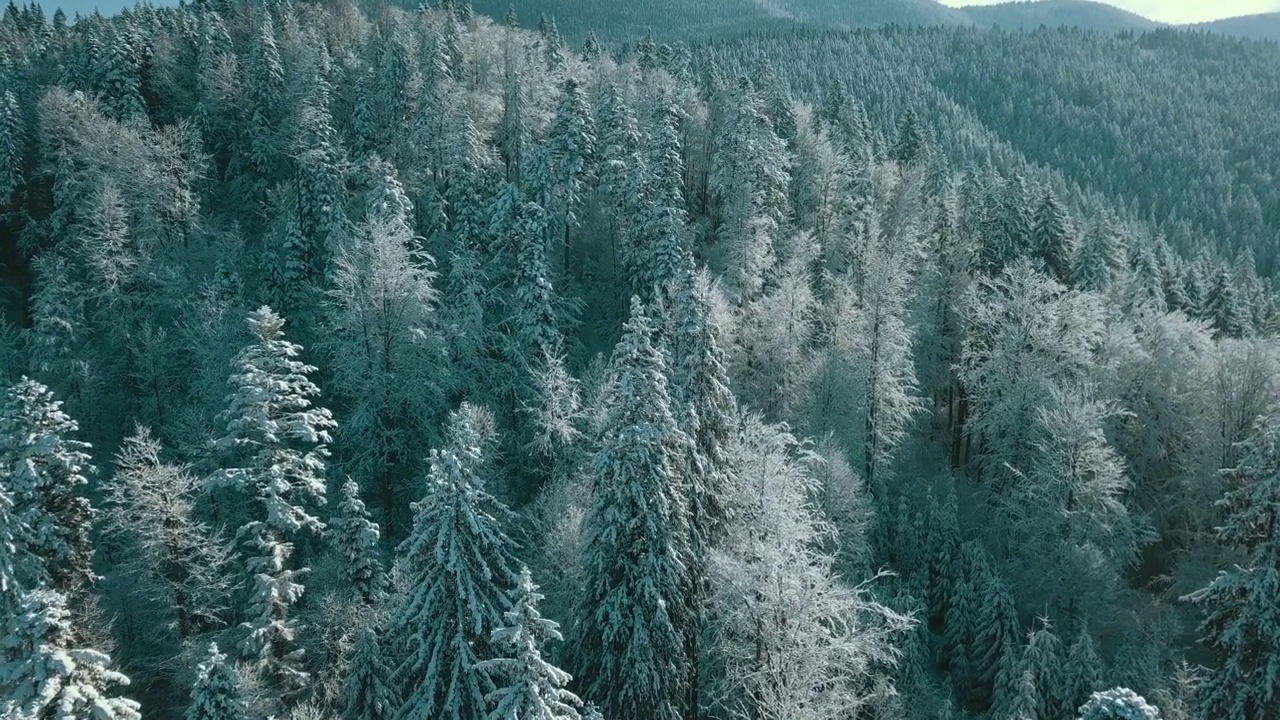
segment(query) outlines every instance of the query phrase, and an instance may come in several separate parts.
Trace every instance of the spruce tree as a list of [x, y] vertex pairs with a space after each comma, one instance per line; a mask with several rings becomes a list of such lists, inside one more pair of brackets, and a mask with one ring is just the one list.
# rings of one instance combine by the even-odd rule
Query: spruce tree
[[385, 591], [386, 579], [379, 556], [379, 544], [380, 530], [377, 524], [371, 520], [359, 493], [359, 486], [349, 477], [342, 485], [337, 517], [329, 521], [333, 544], [343, 562], [343, 575], [344, 587], [350, 588], [364, 603], [375, 604], [381, 600]]
[[199, 664], [196, 671], [196, 680], [191, 691], [191, 700], [184, 716], [184, 720], [246, 720], [247, 716], [237, 677], [232, 667], [227, 664], [225, 655], [220, 652], [216, 643], [210, 643], [207, 659]]
[[1100, 673], [1101, 665], [1091, 636], [1086, 625], [1082, 623], [1075, 638], [1069, 646], [1063, 666], [1064, 680], [1064, 688], [1063, 707], [1072, 710], [1078, 709], [1096, 692], [1101, 680]]
[[972, 684], [969, 689], [971, 705], [977, 710], [987, 709], [994, 701], [999, 671], [1007, 649], [1018, 642], [1021, 629], [1011, 588], [1002, 578], [991, 571], [982, 592], [982, 598], [973, 635], [973, 645], [968, 650], [969, 663], [968, 668]]
[[1208, 295], [1205, 310], [1208, 319], [1212, 322], [1216, 337], [1239, 338], [1249, 333], [1251, 323], [1244, 301], [1241, 297], [1229, 267], [1224, 263], [1218, 267], [1208, 291]]
[[1113, 220], [1107, 216], [1095, 220], [1085, 233], [1074, 259], [1072, 270], [1072, 283], [1076, 288], [1084, 290], [1103, 291], [1108, 287], [1118, 271], [1123, 265], [1124, 249]]
[[684, 641], [689, 608], [684, 503], [681, 493], [684, 438], [671, 412], [666, 363], [653, 341], [654, 329], [638, 297], [632, 297], [630, 318], [613, 353], [596, 454], [590, 466], [596, 489], [595, 501], [584, 522], [588, 540], [583, 544], [586, 581], [581, 600], [577, 631], [579, 676], [586, 679], [587, 695], [600, 704], [610, 718], [674, 720], [682, 715], [691, 658], [686, 657]]
[[1276, 579], [1280, 574], [1280, 426], [1272, 420], [1259, 422], [1257, 437], [1247, 444], [1241, 465], [1232, 472], [1233, 486], [1217, 504], [1227, 513], [1225, 523], [1217, 529], [1217, 538], [1224, 545], [1242, 550], [1245, 555], [1229, 570], [1224, 570], [1207, 586], [1187, 596], [1207, 613], [1200, 629], [1203, 640], [1218, 658], [1202, 689], [1202, 711], [1206, 716], [1228, 720], [1275, 720], [1280, 712], [1280, 622], [1276, 621]]
[[110, 696], [110, 686], [129, 684], [129, 678], [109, 668], [110, 658], [96, 649], [76, 647], [76, 632], [67, 609], [65, 595], [55, 590], [37, 589], [24, 594], [17, 611], [6, 623], [6, 633], [0, 640], [0, 688], [5, 694], [0, 700], [0, 709], [10, 707], [17, 710], [19, 718], [91, 718], [95, 720], [140, 720], [139, 704], [131, 700]]
[[489, 428], [493, 419], [475, 406], [464, 404], [450, 415], [447, 445], [431, 452], [428, 495], [415, 505], [414, 531], [399, 547], [398, 569], [407, 589], [387, 628], [388, 635], [398, 639], [397, 658], [392, 680], [399, 689], [401, 701], [396, 717], [402, 720], [430, 717], [454, 720], [483, 720], [487, 712], [485, 699], [495, 688], [487, 672], [476, 667], [481, 658], [490, 657], [490, 632], [500, 625], [509, 603], [506, 593], [516, 580], [513, 555], [514, 543], [501, 528], [510, 511], [485, 490], [486, 457], [493, 440]]
[[1029, 676], [1036, 689], [1036, 700], [1035, 713], [1030, 720], [1051, 720], [1055, 718], [1067, 717], [1072, 710], [1065, 707], [1065, 693], [1062, 665], [1062, 645], [1047, 619], [1039, 618], [1040, 626], [1029, 634], [1027, 644], [1022, 654], [1019, 667], [1024, 677]]
[[23, 129], [21, 112], [16, 98], [11, 90], [5, 89], [0, 95], [0, 208], [7, 203], [22, 183], [22, 167]]
[[905, 167], [913, 165], [923, 154], [926, 141], [924, 131], [919, 117], [914, 110], [908, 110], [899, 120], [896, 137], [892, 151], [892, 158], [901, 165]]
[[301, 667], [302, 649], [293, 648], [298, 625], [289, 613], [304, 591], [298, 580], [308, 571], [292, 569], [293, 540], [303, 531], [320, 532], [325, 528], [312, 509], [325, 502], [325, 463], [333, 420], [328, 410], [313, 404], [320, 390], [307, 376], [316, 369], [297, 359], [303, 348], [283, 338], [284, 320], [266, 305], [248, 315], [254, 341], [235, 358], [227, 409], [220, 416], [227, 425], [215, 445], [226, 453], [226, 467], [215, 474], [215, 480], [241, 488], [249, 495], [251, 512], [247, 522], [238, 529], [238, 536], [250, 553], [245, 566], [253, 580], [250, 620], [241, 626], [248, 631], [240, 649], [274, 688], [288, 692], [305, 686], [309, 676]]
[[365, 627], [360, 632], [347, 670], [344, 688], [343, 718], [347, 720], [392, 720], [400, 705], [390, 684], [390, 672], [384, 660], [375, 627]]
[[505, 625], [492, 631], [491, 640], [495, 648], [504, 648], [507, 654], [480, 663], [479, 669], [492, 675], [499, 686], [486, 698], [492, 707], [488, 720], [579, 720], [580, 699], [564, 688], [571, 678], [568, 674], [543, 659], [541, 647], [546, 640], [561, 641], [558, 624], [541, 616], [536, 606], [544, 596], [538, 593], [527, 567], [523, 568], [516, 585], [511, 592], [511, 609], [504, 613]]
[[1075, 248], [1070, 221], [1065, 210], [1051, 191], [1047, 191], [1036, 210], [1032, 232], [1032, 247], [1035, 254], [1044, 265], [1050, 275], [1062, 283], [1069, 283], [1071, 279], [1071, 263]]
[[4, 403], [0, 408], [0, 488], [12, 491], [15, 517], [27, 530], [17, 568], [18, 580], [23, 587], [32, 588], [49, 585], [68, 591], [96, 580], [91, 565], [93, 553], [90, 531], [96, 512], [82, 492], [95, 468], [90, 464], [89, 445], [71, 438], [79, 425], [62, 411], [62, 405], [44, 385], [24, 377], [7, 391]]

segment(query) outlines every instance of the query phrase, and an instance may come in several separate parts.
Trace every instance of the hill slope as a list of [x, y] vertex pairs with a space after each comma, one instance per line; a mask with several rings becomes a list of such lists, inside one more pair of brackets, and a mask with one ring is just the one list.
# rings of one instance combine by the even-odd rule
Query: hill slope
[[1159, 28], [1161, 24], [1139, 15], [1103, 3], [1086, 0], [1045, 0], [1023, 1], [964, 8], [964, 14], [976, 24], [984, 27], [999, 26], [1006, 29], [1033, 30], [1043, 25], [1052, 28], [1065, 26], [1110, 33], [1129, 30], [1142, 31]]
[[612, 0], [477, 0], [474, 4], [478, 12], [500, 18], [513, 6], [523, 26], [533, 26], [542, 15], [554, 17], [561, 33], [571, 39], [580, 39], [591, 31], [603, 38], [622, 40], [639, 38], [650, 32], [660, 40], [699, 38], [749, 29], [776, 28], [791, 23], [815, 24], [844, 29], [885, 25], [963, 25], [971, 23], [965, 13], [932, 0], [701, 0], [697, 3], [686, 0], [645, 0], [641, 2], [616, 2]]
[[1195, 25], [1191, 27], [1221, 34], [1250, 39], [1280, 42], [1280, 12], [1229, 18]]

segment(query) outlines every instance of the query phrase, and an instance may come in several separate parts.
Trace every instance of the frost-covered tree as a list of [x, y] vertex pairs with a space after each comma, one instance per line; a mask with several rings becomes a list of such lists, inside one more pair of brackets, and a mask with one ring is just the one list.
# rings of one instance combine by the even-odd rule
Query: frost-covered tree
[[632, 297], [630, 317], [612, 356], [598, 435], [598, 450], [590, 465], [595, 487], [595, 501], [584, 523], [589, 539], [584, 545], [585, 586], [582, 592], [576, 631], [579, 675], [584, 681], [587, 695], [600, 704], [610, 717], [674, 720], [682, 715], [691, 661], [684, 653], [689, 610], [687, 567], [688, 547], [683, 480], [686, 437], [678, 429], [671, 408], [666, 363], [654, 342], [654, 327], [638, 297]]
[[981, 444], [978, 460], [988, 480], [997, 490], [1013, 480], [1010, 469], [1031, 471], [1034, 452], [1036, 417], [1042, 408], [1053, 407], [1053, 393], [1089, 378], [1096, 364], [1094, 353], [1102, 341], [1104, 328], [1102, 303], [1097, 295], [1071, 291], [1037, 271], [1028, 260], [1014, 263], [998, 277], [982, 279], [965, 302], [965, 342], [958, 373], [970, 399], [970, 416], [966, 430], [971, 439]]
[[1068, 709], [1081, 708], [1097, 690], [1101, 682], [1101, 664], [1091, 635], [1086, 624], [1082, 622], [1075, 638], [1067, 650], [1063, 665], [1064, 687], [1063, 707]]
[[76, 646], [76, 632], [63, 594], [54, 590], [39, 589], [26, 592], [17, 610], [6, 623], [6, 634], [0, 641], [0, 710], [7, 707], [21, 719], [30, 718], [114, 720], [140, 720], [139, 705], [132, 700], [111, 696], [111, 686], [129, 684], [128, 677], [109, 668], [110, 658], [98, 650]]
[[138, 552], [135, 571], [146, 587], [158, 595], [161, 606], [172, 609], [174, 629], [179, 640], [184, 640], [194, 632], [217, 622], [230, 590], [225, 543], [218, 533], [197, 517], [195, 505], [203, 489], [203, 481], [185, 466], [171, 464], [162, 459], [160, 444], [147, 428], [138, 427], [123, 443], [116, 456], [116, 472], [106, 484], [106, 519], [112, 531], [134, 539]]
[[379, 555], [379, 543], [380, 531], [378, 525], [371, 520], [359, 493], [359, 486], [349, 477], [342, 485], [337, 516], [329, 522], [332, 544], [342, 559], [342, 576], [345, 587], [352, 591], [365, 603], [378, 603], [382, 598], [386, 588], [386, 578]]
[[679, 133], [680, 109], [671, 102], [666, 100], [658, 106], [645, 163], [646, 174], [643, 190], [644, 202], [639, 220], [640, 252], [634, 264], [636, 277], [633, 283], [638, 292], [650, 293], [654, 287], [663, 288], [679, 277], [684, 261], [684, 251], [688, 217], [685, 208], [683, 147]]
[[83, 493], [94, 468], [90, 463], [89, 444], [71, 438], [80, 426], [62, 410], [61, 404], [45, 386], [31, 379], [24, 378], [8, 389], [0, 412], [0, 487], [12, 493], [15, 515], [28, 529], [17, 566], [19, 584], [28, 589], [51, 585], [68, 592], [97, 578], [92, 569], [93, 548], [90, 532], [96, 513]]
[[1039, 627], [1028, 634], [1028, 641], [1022, 653], [1018, 667], [1024, 683], [1029, 677], [1035, 688], [1035, 708], [1030, 720], [1045, 720], [1069, 716], [1072, 710], [1064, 705], [1066, 700], [1062, 664], [1063, 651], [1061, 642], [1046, 619], [1039, 618]]
[[1218, 657], [1218, 663], [1210, 672], [1201, 691], [1203, 713], [1228, 720], [1259, 720], [1276, 717], [1280, 709], [1280, 623], [1276, 619], [1277, 578], [1280, 574], [1280, 427], [1272, 420], [1259, 421], [1257, 436], [1246, 444], [1246, 452], [1238, 467], [1231, 474], [1231, 487], [1218, 504], [1226, 513], [1225, 523], [1216, 531], [1219, 541], [1244, 553], [1231, 570], [1222, 571], [1209, 585], [1188, 596], [1205, 610], [1206, 616], [1200, 629], [1204, 641]]
[[210, 643], [207, 656], [196, 668], [196, 679], [191, 690], [191, 699], [184, 716], [184, 720], [246, 720], [247, 715], [238, 679], [232, 667], [228, 665], [226, 656], [220, 652], [216, 643]]
[[538, 593], [527, 568], [523, 568], [516, 585], [511, 592], [511, 609], [504, 613], [505, 625], [494, 630], [491, 636], [492, 645], [505, 651], [499, 657], [483, 661], [478, 667], [492, 676], [499, 687], [487, 698], [492, 707], [487, 720], [578, 720], [581, 701], [564, 686], [571, 680], [570, 675], [543, 659], [541, 645], [548, 640], [562, 641], [557, 623], [542, 617], [536, 607], [544, 596]]
[[1127, 688], [1116, 688], [1110, 690], [1093, 693], [1087, 702], [1079, 708], [1079, 720], [1160, 720], [1161, 716], [1159, 710], [1146, 702], [1144, 698]]
[[439, 412], [441, 375], [446, 368], [437, 346], [437, 293], [432, 258], [418, 250], [406, 223], [391, 209], [375, 211], [376, 217], [357, 230], [356, 241], [342, 248], [335, 263], [334, 286], [329, 295], [334, 301], [323, 348], [331, 359], [336, 389], [349, 402], [337, 436], [344, 453], [341, 466], [355, 477], [368, 478], [386, 530], [394, 537], [405, 525], [400, 506], [407, 499], [400, 495], [410, 478], [415, 458], [425, 451], [422, 444]]
[[365, 627], [360, 632], [346, 672], [343, 717], [349, 720], [392, 720], [400, 705], [390, 684], [390, 672], [383, 657], [376, 629], [372, 627]]
[[415, 505], [414, 532], [399, 546], [397, 565], [406, 589], [387, 626], [387, 634], [397, 639], [392, 679], [402, 703], [394, 717], [406, 720], [433, 716], [453, 720], [481, 720], [487, 716], [486, 697], [495, 689], [493, 680], [476, 663], [490, 656], [490, 633], [502, 623], [502, 614], [508, 608], [507, 591], [515, 581], [513, 542], [503, 531], [502, 522], [511, 512], [485, 489], [487, 454], [493, 441], [490, 416], [480, 408], [465, 404], [450, 415], [447, 445], [431, 452], [428, 495]]
[[1006, 505], [1016, 531], [1020, 570], [1024, 577], [1033, 578], [1039, 594], [1028, 600], [1049, 603], [1051, 611], [1065, 617], [1090, 616], [1116, 597], [1122, 571], [1134, 561], [1144, 534], [1123, 501], [1131, 486], [1127, 465], [1105, 437], [1105, 423], [1119, 412], [1107, 403], [1097, 400], [1091, 387], [1052, 389], [1033, 416], [1033, 450], [1025, 471], [1019, 470]]
[[821, 548], [835, 539], [834, 531], [809, 501], [819, 489], [811, 465], [818, 460], [783, 427], [769, 425], [754, 415], [745, 419], [729, 452], [733, 460], [735, 480], [729, 494], [734, 516], [722, 550], [713, 555], [715, 613], [720, 629], [713, 653], [724, 669], [719, 690], [731, 713], [774, 720], [815, 720], [852, 715], [893, 690], [887, 678], [871, 669], [895, 664], [894, 634], [910, 628], [910, 621], [874, 601], [865, 586], [851, 587], [840, 582], [833, 569], [833, 558]]

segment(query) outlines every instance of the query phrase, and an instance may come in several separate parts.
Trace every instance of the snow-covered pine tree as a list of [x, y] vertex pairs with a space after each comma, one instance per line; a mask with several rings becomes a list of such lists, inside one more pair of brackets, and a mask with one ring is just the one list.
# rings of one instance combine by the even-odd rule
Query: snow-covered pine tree
[[623, 278], [632, 293], [648, 293], [651, 289], [641, 277], [641, 270], [648, 259], [648, 249], [643, 241], [642, 226], [645, 199], [642, 194], [645, 169], [640, 151], [641, 141], [639, 126], [633, 111], [618, 85], [611, 84], [605, 89], [596, 112], [598, 135], [598, 191], [601, 208], [607, 215], [609, 239], [613, 251], [619, 254]]
[[1160, 720], [1161, 716], [1158, 709], [1148, 704], [1146, 700], [1128, 688], [1115, 688], [1107, 691], [1095, 692], [1083, 706], [1079, 708], [1079, 720]]
[[1052, 720], [1056, 718], [1069, 717], [1072, 710], [1064, 706], [1065, 696], [1064, 678], [1062, 670], [1062, 644], [1046, 618], [1039, 618], [1039, 627], [1029, 633], [1027, 644], [1021, 655], [1019, 667], [1025, 683], [1029, 675], [1034, 686], [1036, 700], [1035, 711], [1029, 720]]
[[971, 663], [971, 653], [975, 650], [974, 639], [978, 633], [985, 596], [985, 588], [992, 582], [990, 566], [986, 558], [986, 552], [975, 540], [964, 544], [961, 549], [960, 566], [962, 573], [953, 595], [945, 621], [945, 631], [940, 654], [957, 688], [968, 697], [975, 685]]
[[1072, 271], [1072, 285], [1079, 289], [1097, 291], [1103, 291], [1108, 287], [1118, 271], [1124, 265], [1125, 249], [1113, 219], [1104, 215], [1094, 220], [1086, 230], [1075, 255]]
[[78, 424], [66, 414], [50, 390], [38, 382], [24, 377], [7, 391], [0, 413], [0, 487], [12, 491], [15, 516], [28, 530], [17, 565], [18, 583], [25, 588], [53, 586], [67, 592], [97, 579], [91, 567], [93, 552], [90, 531], [96, 512], [82, 492], [94, 470], [88, 453], [89, 445], [70, 436], [78, 430]]
[[505, 625], [494, 630], [491, 636], [492, 646], [505, 650], [504, 654], [480, 663], [477, 668], [492, 675], [498, 687], [486, 698], [492, 707], [487, 720], [579, 720], [580, 699], [565, 688], [571, 676], [542, 658], [541, 645], [548, 640], [562, 641], [557, 622], [541, 617], [536, 606], [542, 599], [527, 567], [522, 569], [519, 579], [511, 592], [511, 609], [504, 613]]
[[385, 663], [375, 627], [365, 627], [360, 632], [346, 673], [343, 712], [344, 720], [392, 720], [400, 705], [390, 684], [390, 672]]
[[640, 246], [642, 250], [635, 264], [636, 278], [633, 285], [645, 296], [656, 288], [663, 289], [678, 278], [686, 262], [684, 246], [687, 219], [683, 186], [685, 169], [682, 157], [683, 151], [679, 134], [680, 109], [664, 95], [650, 134], [649, 149], [645, 164], [646, 177], [644, 187], [645, 202], [639, 222]]
[[216, 643], [210, 643], [207, 658], [197, 666], [195, 682], [191, 690], [191, 699], [184, 716], [184, 720], [247, 720], [247, 715], [240, 689], [239, 681], [232, 667], [228, 665], [226, 656], [220, 652]]
[[506, 181], [515, 182], [521, 177], [524, 157], [529, 138], [529, 132], [524, 84], [520, 71], [517, 50], [517, 31], [514, 12], [509, 12], [505, 26], [503, 44], [503, 68], [502, 115], [495, 133], [496, 145], [506, 168]]
[[22, 181], [22, 152], [24, 137], [21, 112], [16, 97], [10, 89], [5, 89], [0, 95], [0, 206], [6, 205]]
[[361, 499], [357, 483], [349, 477], [342, 486], [337, 516], [330, 521], [331, 542], [341, 557], [344, 586], [352, 591], [365, 603], [376, 604], [384, 597], [387, 581], [379, 555], [380, 526], [371, 520], [364, 503]]
[[1100, 683], [1101, 662], [1097, 654], [1093, 640], [1086, 623], [1081, 623], [1075, 638], [1069, 647], [1063, 664], [1064, 682], [1063, 708], [1075, 710], [1082, 707], [1097, 690]]
[[596, 455], [591, 466], [596, 488], [595, 501], [584, 523], [589, 540], [583, 544], [586, 585], [583, 589], [576, 631], [579, 675], [584, 679], [588, 696], [601, 705], [610, 718], [672, 720], [682, 717], [691, 659], [684, 654], [689, 608], [687, 568], [688, 540], [685, 524], [684, 471], [685, 439], [672, 414], [666, 364], [653, 339], [654, 329], [639, 298], [632, 296], [630, 317], [612, 357]]
[[246, 83], [249, 123], [247, 145], [243, 150], [248, 152], [249, 165], [257, 175], [256, 183], [257, 193], [264, 191], [281, 166], [279, 154], [281, 150], [279, 137], [281, 114], [280, 104], [284, 96], [285, 74], [277, 44], [275, 28], [270, 13], [262, 13], [262, 19], [253, 41], [253, 62], [249, 64]]
[[234, 360], [235, 371], [228, 380], [234, 391], [227, 398], [227, 406], [220, 417], [227, 424], [214, 445], [226, 454], [225, 467], [214, 474], [214, 481], [234, 484], [247, 490], [255, 503], [255, 518], [240, 530], [246, 535], [273, 533], [291, 537], [304, 530], [321, 531], [324, 525], [309, 509], [325, 503], [325, 461], [329, 454], [330, 431], [336, 424], [328, 410], [314, 403], [321, 390], [307, 377], [317, 369], [297, 359], [304, 348], [285, 339], [283, 328], [286, 321], [266, 305], [249, 314], [248, 323], [254, 340]]
[[1200, 629], [1204, 641], [1220, 660], [1207, 677], [1201, 693], [1202, 711], [1206, 716], [1228, 720], [1274, 720], [1280, 712], [1280, 623], [1276, 619], [1276, 584], [1280, 571], [1280, 425], [1272, 419], [1258, 421], [1258, 435], [1246, 445], [1242, 461], [1232, 473], [1231, 488], [1217, 504], [1227, 513], [1224, 524], [1217, 529], [1218, 540], [1245, 553], [1232, 569], [1223, 571], [1207, 586], [1187, 596], [1207, 613]]
[[981, 588], [982, 595], [973, 634], [972, 646], [967, 650], [968, 670], [972, 685], [969, 689], [970, 704], [979, 711], [989, 708], [994, 701], [998, 676], [1007, 649], [1015, 645], [1021, 639], [1021, 630], [1012, 591], [1007, 582], [993, 571], [988, 576], [985, 587]]
[[1218, 268], [1209, 287], [1205, 311], [1208, 319], [1212, 322], [1216, 337], [1239, 338], [1251, 333], [1251, 322], [1243, 300], [1237, 288], [1229, 266], [1223, 262]]
[[737, 421], [737, 402], [731, 389], [726, 357], [721, 348], [721, 331], [712, 315], [712, 281], [706, 272], [693, 270], [693, 258], [686, 255], [681, 276], [669, 291], [674, 296], [672, 314], [676, 322], [672, 343], [671, 393], [677, 425], [691, 441], [686, 484], [695, 556], [700, 557], [714, 544], [728, 518], [723, 499], [728, 480], [729, 464], [726, 447]]
[[1032, 248], [1035, 255], [1044, 265], [1050, 276], [1065, 284], [1071, 281], [1071, 262], [1075, 252], [1073, 230], [1068, 215], [1051, 190], [1047, 190], [1036, 210], [1033, 223], [1032, 236]]
[[538, 202], [548, 212], [547, 247], [554, 252], [558, 267], [563, 268], [570, 233], [578, 227], [587, 180], [594, 175], [597, 150], [596, 126], [586, 94], [575, 78], [565, 80], [559, 105], [551, 123], [545, 145], [540, 150], [536, 165], [530, 178]]
[[316, 369], [297, 359], [303, 348], [283, 338], [284, 320], [266, 305], [248, 315], [254, 341], [236, 357], [230, 383], [234, 389], [221, 416], [226, 428], [214, 445], [226, 454], [223, 468], [211, 479], [243, 489], [250, 499], [250, 514], [236, 534], [250, 552], [245, 567], [255, 581], [249, 621], [242, 625], [249, 633], [240, 648], [247, 659], [252, 659], [266, 680], [279, 690], [294, 690], [305, 684], [308, 676], [300, 667], [302, 651], [293, 647], [297, 626], [289, 611], [301, 596], [304, 587], [296, 581], [307, 571], [291, 569], [292, 542], [302, 531], [321, 532], [324, 526], [312, 509], [325, 502], [325, 464], [333, 421], [330, 411], [313, 403], [320, 390], [307, 376]]
[[761, 109], [759, 98], [748, 78], [741, 77], [734, 92], [722, 99], [727, 116], [721, 121], [708, 181], [711, 192], [717, 202], [717, 240], [723, 243], [724, 260], [721, 264], [729, 270], [729, 279], [742, 300], [755, 298], [763, 288], [766, 275], [776, 261], [774, 247], [789, 212], [790, 161], [785, 143], [777, 136]]
[[922, 156], [927, 141], [922, 123], [917, 113], [913, 109], [907, 111], [899, 120], [896, 137], [893, 146], [891, 155], [893, 160], [905, 167], [911, 166], [918, 159]]
[[513, 542], [502, 529], [502, 522], [511, 511], [485, 490], [486, 458], [492, 439], [492, 418], [483, 410], [465, 403], [450, 415], [447, 446], [431, 451], [428, 495], [416, 504], [413, 533], [398, 547], [398, 571], [407, 588], [387, 627], [387, 635], [398, 639], [395, 657], [399, 659], [392, 676], [402, 703], [394, 717], [404, 720], [432, 717], [453, 720], [483, 720], [487, 713], [486, 696], [496, 688], [486, 672], [475, 667], [481, 658], [490, 657], [490, 632], [500, 625], [509, 602], [506, 593], [515, 581]]
[[111, 686], [129, 684], [129, 678], [109, 668], [109, 656], [94, 649], [74, 647], [75, 630], [62, 593], [54, 590], [36, 589], [25, 593], [17, 610], [6, 624], [6, 633], [0, 642], [0, 708], [17, 709], [17, 718], [39, 718], [111, 720], [140, 720], [139, 705], [132, 700], [110, 696]]
[[0, 612], [11, 613], [17, 609], [22, 590], [18, 583], [17, 570], [20, 548], [19, 543], [26, 544], [28, 529], [15, 513], [12, 496], [4, 479], [0, 477]]

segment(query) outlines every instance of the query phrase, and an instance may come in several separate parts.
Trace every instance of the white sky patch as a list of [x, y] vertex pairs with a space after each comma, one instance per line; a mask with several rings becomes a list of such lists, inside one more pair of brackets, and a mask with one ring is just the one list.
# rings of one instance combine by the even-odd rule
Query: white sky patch
[[[1155, 20], [1172, 23], [1192, 23], [1237, 16], [1280, 11], [1280, 0], [1108, 0], [1107, 3]], [[940, 0], [945, 5], [956, 6], [997, 4], [1006, 0]]]

